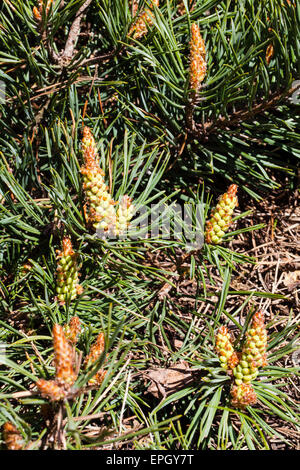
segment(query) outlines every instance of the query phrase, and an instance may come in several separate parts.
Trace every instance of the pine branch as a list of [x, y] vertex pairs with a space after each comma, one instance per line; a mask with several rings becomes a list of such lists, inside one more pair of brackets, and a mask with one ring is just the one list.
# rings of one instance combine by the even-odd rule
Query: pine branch
[[72, 24], [63, 50], [59, 54], [55, 52], [48, 39], [47, 29], [47, 25], [41, 21], [39, 26], [41, 31], [42, 39], [47, 48], [49, 54], [54, 63], [58, 64], [63, 68], [67, 67], [72, 60], [74, 53], [75, 48], [81, 28], [81, 24], [82, 18], [84, 14], [90, 5], [93, 0], [86, 0], [83, 4], [79, 9]]
[[207, 139], [208, 134], [219, 132], [219, 129], [225, 129], [241, 125], [244, 122], [249, 120], [271, 108], [275, 107], [284, 99], [294, 94], [300, 87], [300, 83], [295, 86], [291, 87], [283, 92], [280, 90], [272, 94], [268, 100], [255, 104], [252, 109], [248, 110], [243, 109], [235, 112], [227, 118], [222, 117], [215, 121], [207, 122], [203, 125], [197, 124], [193, 126], [187, 126], [188, 132], [198, 139]]
[[80, 32], [81, 26], [81, 21], [83, 16], [85, 12], [93, 0], [86, 0], [82, 6], [79, 9], [70, 29], [63, 53], [61, 55], [61, 63], [65, 66], [70, 62], [74, 53], [75, 46]]

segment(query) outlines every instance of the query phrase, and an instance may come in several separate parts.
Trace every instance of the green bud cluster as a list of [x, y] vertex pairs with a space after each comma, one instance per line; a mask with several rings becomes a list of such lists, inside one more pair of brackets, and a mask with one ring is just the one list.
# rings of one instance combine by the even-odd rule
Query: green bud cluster
[[79, 286], [79, 278], [77, 262], [77, 256], [74, 252], [72, 248], [71, 240], [67, 237], [63, 241], [63, 250], [58, 252], [57, 273], [56, 290], [57, 298], [60, 303], [64, 303], [67, 301], [74, 300], [77, 296], [82, 290], [81, 286]]
[[240, 385], [243, 383], [249, 383], [257, 377], [259, 367], [266, 366], [266, 356], [267, 334], [264, 322], [264, 315], [259, 310], [253, 317], [251, 327], [246, 334], [246, 339], [243, 347], [239, 364], [234, 368], [233, 373], [236, 385]]
[[243, 409], [250, 405], [254, 405], [257, 401], [257, 397], [252, 382], [257, 377], [259, 368], [267, 364], [266, 359], [267, 333], [264, 322], [264, 316], [262, 312], [258, 310], [253, 316], [250, 327], [246, 332], [245, 339], [241, 352], [236, 352], [234, 348], [233, 343], [227, 328], [224, 326], [220, 327], [216, 335], [216, 344], [215, 348], [220, 360], [221, 366], [231, 376], [233, 380], [230, 392], [232, 406]]
[[236, 194], [237, 190], [237, 185], [234, 184], [229, 187], [227, 192], [221, 196], [217, 205], [212, 211], [210, 220], [206, 224], [205, 237], [206, 243], [218, 244], [221, 243], [222, 239], [229, 227], [232, 221], [232, 215], [235, 207], [237, 206], [238, 202]]
[[101, 169], [96, 173], [90, 173], [84, 174], [83, 181], [84, 179], [84, 186], [86, 198], [89, 208], [89, 217], [92, 222], [95, 229], [101, 229], [105, 231], [115, 225], [116, 217], [114, 205], [116, 204], [107, 190]]
[[83, 186], [86, 201], [85, 210], [87, 220], [93, 225], [94, 229], [99, 230], [116, 235], [122, 234], [126, 229], [134, 213], [134, 209], [131, 198], [126, 195], [122, 198], [117, 211], [115, 210], [116, 203], [112, 198], [105, 183], [104, 174], [103, 170], [99, 167], [99, 162], [96, 143], [91, 131], [86, 125], [83, 130], [82, 149], [84, 164], [81, 169], [83, 177]]
[[223, 326], [218, 330], [216, 337], [216, 350], [218, 354], [220, 361], [222, 369], [228, 370], [234, 368], [237, 362], [238, 362], [238, 358], [233, 346], [231, 338], [229, 333], [227, 327]]

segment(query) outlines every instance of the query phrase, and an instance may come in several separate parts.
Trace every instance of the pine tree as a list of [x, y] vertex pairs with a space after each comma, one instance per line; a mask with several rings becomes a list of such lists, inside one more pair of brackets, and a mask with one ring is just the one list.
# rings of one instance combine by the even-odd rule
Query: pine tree
[[[273, 321], [267, 366], [262, 359], [247, 383], [247, 360], [242, 364], [226, 324], [231, 321], [250, 350], [247, 326], [251, 317], [239, 306], [227, 308], [227, 296], [236, 295], [245, 308], [258, 297], [281, 299], [276, 292], [233, 291], [230, 286], [231, 276], [244, 263], [253, 264], [257, 261], [229, 243], [243, 232], [259, 230], [264, 224], [248, 227], [237, 207], [237, 197], [259, 200], [284, 184], [293, 191], [297, 185], [299, 150], [299, 105], [300, 5], [293, 0], [240, 1], [194, 0], [2, 0], [0, 7], [0, 418], [3, 447], [21, 449], [30, 441], [30, 448], [80, 449], [113, 445], [117, 439], [127, 442], [129, 421], [134, 417], [130, 436], [135, 449], [268, 448], [268, 438], [279, 432], [268, 419], [273, 415], [294, 426], [298, 425], [295, 401], [275, 382], [296, 373], [293, 367], [282, 368], [279, 360], [295, 350], [296, 322], [288, 322], [280, 330]], [[192, 381], [177, 389], [159, 387], [163, 397], [159, 406], [147, 390], [153, 368], [166, 371], [174, 360], [185, 366]], [[171, 221], [169, 238], [154, 234], [152, 215], [160, 211], [162, 221], [170, 216], [172, 204], [192, 206], [191, 224], [202, 240], [199, 246], [189, 242], [184, 219]], [[186, 276], [197, 286], [192, 308], [179, 316], [180, 302], [187, 294], [173, 288]], [[89, 415], [101, 421], [94, 436]], [[206, 265], [213, 265], [213, 276]], [[215, 286], [216, 277], [223, 287]], [[257, 368], [266, 365], [262, 374]], [[244, 324], [239, 322], [242, 310]]]

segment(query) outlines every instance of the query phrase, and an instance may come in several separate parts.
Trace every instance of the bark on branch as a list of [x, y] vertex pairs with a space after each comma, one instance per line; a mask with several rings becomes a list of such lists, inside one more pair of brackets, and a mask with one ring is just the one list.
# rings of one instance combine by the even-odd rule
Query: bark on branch
[[73, 56], [77, 40], [80, 32], [81, 26], [81, 21], [84, 14], [86, 10], [89, 6], [93, 0], [86, 0], [83, 4], [79, 9], [74, 20], [70, 29], [63, 53], [62, 52], [61, 59], [64, 65], [70, 62]]

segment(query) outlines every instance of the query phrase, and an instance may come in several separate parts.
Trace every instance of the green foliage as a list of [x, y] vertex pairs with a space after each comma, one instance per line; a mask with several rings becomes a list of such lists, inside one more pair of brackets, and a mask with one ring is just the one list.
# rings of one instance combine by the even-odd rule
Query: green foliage
[[[59, 119], [73, 119], [78, 123], [86, 101], [89, 116], [98, 116], [98, 130], [106, 142], [113, 138], [118, 142], [123, 133], [119, 129], [129, 128], [138, 136], [140, 143], [160, 139], [161, 145], [171, 150], [172, 160], [178, 159], [176, 169], [180, 167], [179, 183], [186, 179], [187, 172], [192, 168], [195, 176], [204, 177], [210, 182], [217, 176], [237, 183], [256, 198], [257, 191], [278, 186], [271, 177], [270, 170], [281, 169], [293, 174], [299, 153], [299, 134], [295, 131], [299, 125], [299, 106], [284, 97], [299, 75], [299, 7], [280, 1], [255, 2], [247, 0], [240, 2], [198, 1], [191, 14], [180, 16], [176, 15], [176, 2], [166, 1], [154, 13], [154, 25], [140, 41], [129, 39], [128, 34], [133, 20], [127, 2], [97, 0], [89, 9], [71, 62], [66, 66], [58, 59], [52, 60], [64, 50], [70, 24], [81, 2], [76, 1], [68, 2], [61, 9], [57, 0], [50, 10], [45, 36], [40, 30], [32, 14], [33, 1], [3, 3], [0, 11], [1, 77], [6, 86], [6, 102], [1, 107], [1, 123], [6, 137], [1, 142], [2, 151], [8, 156], [21, 157], [19, 165], [28, 167], [28, 184], [37, 183], [35, 155], [38, 151], [42, 169], [47, 169], [47, 162], [44, 158], [47, 137], [40, 128], [38, 139], [32, 139], [33, 131], [40, 122], [49, 128]], [[187, 103], [189, 39], [191, 21], [198, 21], [207, 49], [207, 73], [195, 112], [195, 123], [205, 123], [206, 132], [190, 133], [186, 142], [185, 108]], [[274, 45], [274, 54], [268, 66], [265, 57], [268, 44]], [[171, 172], [173, 179], [178, 172]], [[183, 153], [177, 154], [184, 145]], [[145, 2], [141, 2], [141, 12]]]
[[[49, 418], [42, 417], [47, 401], [35, 392], [34, 384], [39, 378], [51, 379], [54, 374], [51, 332], [54, 323], [65, 324], [76, 314], [84, 326], [76, 351], [84, 356], [100, 330], [106, 337], [106, 358], [101, 357], [95, 367], [104, 367], [107, 373], [98, 390], [89, 390], [51, 408], [53, 413], [63, 413], [64, 443], [55, 443], [59, 448], [78, 449], [119, 445], [130, 441], [133, 449], [270, 449], [270, 438], [274, 435], [290, 446], [289, 438], [280, 434], [270, 416], [297, 427], [296, 403], [285, 389], [286, 381], [299, 372], [297, 367], [282, 367], [281, 359], [296, 350], [297, 327], [292, 320], [277, 329], [275, 317], [270, 323], [269, 365], [261, 371], [254, 385], [260, 403], [241, 412], [230, 407], [229, 379], [221, 368], [213, 348], [215, 331], [224, 321], [237, 329], [241, 339], [245, 331], [239, 320], [258, 299], [281, 299], [279, 294], [254, 290], [237, 290], [231, 286], [231, 274], [237, 274], [243, 264], [255, 264], [255, 259], [228, 246], [230, 241], [241, 234], [262, 229], [264, 224], [247, 225], [248, 212], [238, 214], [222, 245], [189, 248], [186, 233], [176, 238], [176, 222], [171, 223], [171, 237], [151, 236], [151, 212], [164, 206], [166, 216], [175, 203], [190, 204], [192, 225], [201, 234], [215, 195], [208, 194], [209, 188], [219, 194], [231, 181], [239, 185], [241, 193], [257, 199], [280, 184], [274, 175], [285, 173], [290, 189], [295, 186], [299, 153], [299, 105], [290, 99], [292, 85], [299, 75], [299, 5], [281, 0], [195, 1], [195, 8], [180, 17], [176, 1], [162, 0], [153, 10], [153, 24], [139, 41], [127, 35], [136, 19], [128, 2], [121, 0], [93, 0], [81, 18], [81, 27], [69, 54], [67, 48], [76, 15], [86, 2], [82, 0], [54, 1], [47, 13], [44, 7], [40, 24], [31, 13], [36, 1], [4, 0], [0, 7], [0, 92], [5, 85], [5, 98], [0, 103], [0, 427], [9, 420], [18, 428], [30, 449], [49, 448]], [[83, 162], [80, 145], [82, 125], [90, 126], [98, 146], [100, 163], [114, 200], [128, 193], [137, 209], [145, 206], [148, 219], [136, 239], [101, 239], [89, 228], [85, 217], [81, 170]], [[83, 292], [75, 300], [60, 306], [55, 298], [57, 255], [64, 234], [71, 236], [80, 269]], [[194, 109], [195, 128], [189, 128], [186, 117], [189, 93], [189, 43], [191, 22], [198, 22], [206, 47], [207, 73]], [[184, 360], [196, 375], [196, 380], [159, 399], [148, 394], [147, 370], [155, 365], [165, 369]], [[181, 304], [183, 293], [174, 289], [168, 298], [162, 292], [173, 287], [178, 276], [194, 282], [195, 290], [189, 296], [189, 309]], [[76, 386], [86, 386], [90, 371], [80, 373]], [[266, 49], [272, 43], [275, 51], [269, 65], [266, 60]], [[149, 1], [141, 0], [136, 16], [142, 13]], [[102, 424], [93, 435], [90, 430], [98, 418]], [[237, 308], [228, 307], [231, 298], [237, 299]], [[188, 261], [187, 272], [181, 262]]]

